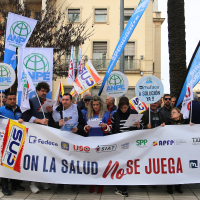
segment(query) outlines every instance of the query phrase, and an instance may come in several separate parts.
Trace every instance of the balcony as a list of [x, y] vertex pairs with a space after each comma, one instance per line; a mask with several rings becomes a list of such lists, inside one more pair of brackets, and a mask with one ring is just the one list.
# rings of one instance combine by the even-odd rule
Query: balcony
[[[141, 60], [139, 59], [132, 59], [126, 60], [125, 58], [125, 72], [130, 73], [139, 73], [141, 68]], [[98, 72], [104, 72], [106, 71], [111, 60], [109, 59], [92, 59], [90, 60], [94, 67]], [[58, 61], [54, 68], [54, 70], [58, 72], [57, 74], [65, 74], [67, 75], [69, 65], [70, 61], [69, 59], [61, 59], [59, 63]], [[119, 71], [120, 69], [120, 60], [118, 60], [113, 70], [115, 71]], [[87, 60], [83, 60], [83, 67], [87, 62]], [[77, 62], [79, 61], [75, 59], [74, 62], [76, 63], [75, 67], [77, 67]]]

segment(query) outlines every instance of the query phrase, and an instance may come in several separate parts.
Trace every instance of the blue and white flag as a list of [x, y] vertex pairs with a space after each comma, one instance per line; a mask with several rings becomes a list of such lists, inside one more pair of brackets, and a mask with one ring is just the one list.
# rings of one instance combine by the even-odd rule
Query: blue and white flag
[[[53, 48], [19, 48], [18, 61], [18, 105], [20, 106], [22, 90], [20, 86], [22, 85], [24, 79], [25, 71], [25, 67], [27, 71], [35, 87], [36, 87], [39, 82], [45, 82], [49, 84], [50, 88], [50, 90], [46, 97], [49, 99], [53, 98], [52, 97], [52, 90], [53, 70]], [[35, 91], [30, 93], [29, 97], [31, 98], [35, 95]]]
[[177, 99], [176, 107], [182, 102], [184, 98], [186, 93], [186, 89], [188, 88], [193, 76], [193, 89], [200, 80], [200, 40], [193, 55], [189, 65], [185, 80], [181, 89], [179, 95]]
[[137, 25], [139, 21], [147, 7], [150, 1], [151, 0], [141, 0], [139, 4], [128, 22], [124, 30], [116, 47], [110, 62], [106, 73], [104, 78], [100, 89], [98, 95], [101, 95], [102, 91], [107, 80], [115, 65], [117, 61], [125, 47], [129, 39]]
[[6, 31], [5, 46], [4, 63], [6, 63], [12, 66], [15, 71], [16, 65], [16, 48], [21, 47], [25, 47], [36, 25], [37, 21], [37, 20], [29, 18], [19, 15], [13, 13], [9, 13], [8, 16]]

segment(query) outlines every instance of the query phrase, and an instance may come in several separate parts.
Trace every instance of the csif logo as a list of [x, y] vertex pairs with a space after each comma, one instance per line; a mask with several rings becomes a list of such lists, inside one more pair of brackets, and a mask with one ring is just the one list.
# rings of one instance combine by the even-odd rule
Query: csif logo
[[35, 136], [30, 135], [29, 138], [29, 143], [34, 144], [36, 143], [45, 145], [58, 146], [58, 144], [54, 142], [48, 141], [50, 140], [45, 140], [45, 141], [41, 139], [37, 139], [37, 137]]
[[86, 66], [84, 66], [83, 71], [80, 76], [80, 80], [82, 81], [83, 85], [90, 86], [91, 86], [95, 83], [94, 80], [91, 75], [89, 71]]
[[31, 32], [31, 28], [28, 23], [27, 23], [24, 21], [17, 21], [13, 23], [10, 28], [10, 33], [7, 39], [7, 41], [11, 43], [10, 45], [17, 47], [24, 45], [22, 44], [24, 43]]
[[[41, 80], [42, 81], [48, 81], [50, 80], [49, 63], [48, 59], [43, 55], [39, 53], [32, 53], [28, 55], [23, 59], [23, 65], [29, 72], [29, 74], [32, 80], [37, 82]], [[22, 78], [23, 80], [24, 74], [24, 73], [23, 71]]]

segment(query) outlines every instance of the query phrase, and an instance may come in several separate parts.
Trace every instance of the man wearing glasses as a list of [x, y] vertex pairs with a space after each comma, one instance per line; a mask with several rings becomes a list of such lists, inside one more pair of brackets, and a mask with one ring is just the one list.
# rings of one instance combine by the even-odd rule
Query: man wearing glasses
[[83, 114], [83, 117], [87, 112], [88, 106], [90, 101], [92, 98], [92, 96], [86, 96], [84, 100], [85, 107], [83, 107], [85, 108], [81, 110]]
[[165, 94], [163, 97], [164, 106], [159, 109], [160, 113], [162, 113], [162, 114], [164, 117], [164, 121], [166, 121], [166, 119], [169, 119], [171, 115], [171, 108], [172, 110], [171, 103], [171, 95], [169, 94]]

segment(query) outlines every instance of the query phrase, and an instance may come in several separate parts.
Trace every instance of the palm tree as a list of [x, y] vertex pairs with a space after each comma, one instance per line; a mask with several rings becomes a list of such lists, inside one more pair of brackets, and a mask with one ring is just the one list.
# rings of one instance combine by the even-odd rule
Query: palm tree
[[170, 91], [172, 96], [177, 96], [184, 80], [186, 72], [186, 51], [185, 30], [185, 26], [184, 5], [184, 0], [168, 0], [168, 36], [169, 54], [170, 76]]

